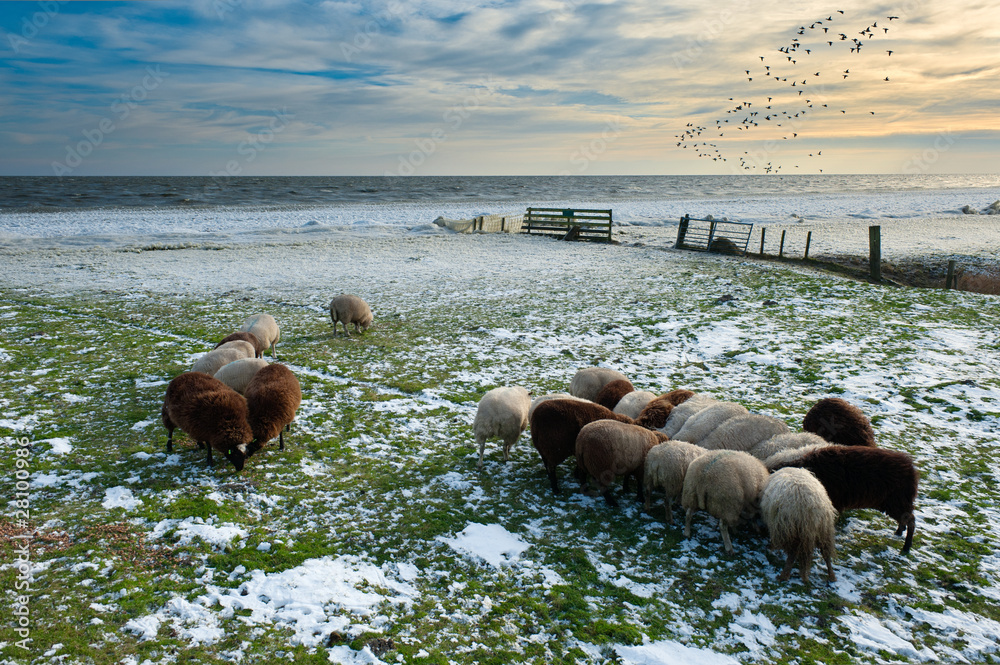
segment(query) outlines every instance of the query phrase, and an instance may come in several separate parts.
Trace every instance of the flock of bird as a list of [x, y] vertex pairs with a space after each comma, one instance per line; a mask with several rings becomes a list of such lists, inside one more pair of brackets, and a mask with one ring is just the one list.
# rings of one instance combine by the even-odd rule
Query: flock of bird
[[[730, 104], [724, 115], [707, 124], [688, 123], [681, 134], [676, 135], [678, 148], [691, 150], [699, 157], [718, 162], [738, 162], [738, 168], [748, 171], [758, 170], [764, 173], [779, 173], [783, 166], [766, 160], [775, 149], [745, 151], [736, 157], [724, 151], [716, 139], [736, 135], [763, 127], [781, 128], [779, 140], [795, 140], [805, 116], [826, 111], [848, 116], [857, 112], [847, 108], [831, 109], [826, 100], [827, 86], [831, 78], [840, 85], [853, 76], [851, 68], [825, 72], [812, 63], [824, 60], [822, 55], [849, 47], [849, 54], [860, 55], [863, 50], [870, 51], [873, 38], [887, 36], [891, 24], [899, 16], [889, 16], [872, 22], [861, 30], [842, 32], [838, 26], [845, 16], [841, 9], [832, 14], [799, 27], [790, 42], [777, 48], [778, 56], [760, 55], [753, 68], [743, 70], [747, 81], [755, 87], [764, 88], [760, 97], [728, 98]], [[808, 157], [822, 157], [822, 151], [808, 152]], [[894, 51], [886, 48], [883, 56], [890, 57]], [[867, 109], [866, 114], [875, 115], [875, 111]]]

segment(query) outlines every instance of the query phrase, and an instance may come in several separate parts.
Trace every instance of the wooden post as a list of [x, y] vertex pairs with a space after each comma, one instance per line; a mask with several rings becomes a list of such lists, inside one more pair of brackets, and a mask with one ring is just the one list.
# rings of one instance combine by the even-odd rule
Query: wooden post
[[878, 283], [882, 282], [881, 273], [881, 249], [880, 226], [869, 226], [870, 252], [870, 277], [871, 281]]
[[716, 227], [716, 221], [711, 221], [706, 249], [706, 251], [711, 252], [712, 250], [712, 245], [714, 238]]
[[779, 259], [783, 257], [783, 249], [785, 241], [786, 230], [782, 230], [780, 242], [779, 247]]
[[760, 251], [759, 253], [762, 258], [764, 255], [765, 238], [766, 232], [766, 227], [761, 227], [761, 236]]
[[680, 219], [677, 237], [674, 248], [680, 250], [683, 246], [685, 236], [688, 229], [690, 217], [687, 214]]
[[956, 260], [949, 260], [947, 268], [947, 272], [945, 288], [948, 289], [952, 289], [956, 288], [956, 278], [955, 274]]
[[811, 231], [807, 231], [807, 236], [804, 255], [804, 260], [808, 260], [809, 251], [811, 242]]

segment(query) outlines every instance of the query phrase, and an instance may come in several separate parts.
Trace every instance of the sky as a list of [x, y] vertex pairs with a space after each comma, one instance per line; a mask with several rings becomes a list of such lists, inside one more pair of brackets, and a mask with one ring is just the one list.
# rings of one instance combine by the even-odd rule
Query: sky
[[198, 2], [0, 2], [0, 175], [624, 175], [766, 173], [996, 173], [1000, 151], [1000, 3], [975, 0], [876, 2], [649, 0], [476, 0], [305, 2], [206, 0]]

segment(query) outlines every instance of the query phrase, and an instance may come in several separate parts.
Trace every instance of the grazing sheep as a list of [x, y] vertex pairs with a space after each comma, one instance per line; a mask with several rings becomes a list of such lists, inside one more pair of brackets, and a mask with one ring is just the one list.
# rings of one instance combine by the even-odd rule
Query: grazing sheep
[[489, 390], [479, 402], [473, 425], [473, 429], [479, 450], [478, 468], [482, 469], [486, 439], [498, 438], [503, 440], [504, 462], [508, 462], [510, 450], [528, 424], [530, 401], [530, 392], [522, 387], [500, 387]]
[[760, 414], [747, 414], [729, 419], [718, 426], [700, 442], [701, 446], [709, 450], [718, 450], [722, 449], [748, 451], [755, 445], [776, 435], [789, 432], [788, 424], [778, 419]]
[[244, 394], [246, 387], [257, 371], [268, 365], [268, 361], [261, 358], [243, 358], [229, 363], [220, 368], [215, 374], [215, 378], [221, 381], [240, 394]]
[[230, 341], [242, 340], [250, 343], [254, 348], [255, 352], [253, 357], [262, 357], [263, 349], [259, 338], [252, 334], [247, 332], [235, 332], [225, 337], [216, 345], [216, 349]]
[[369, 328], [373, 320], [373, 316], [369, 305], [362, 299], [355, 295], [343, 294], [333, 298], [329, 304], [329, 309], [334, 328], [334, 335], [337, 335], [337, 322], [342, 323], [345, 335], [349, 336], [348, 324], [353, 324], [357, 334]]
[[828, 582], [836, 581], [832, 560], [835, 553], [835, 523], [837, 514], [822, 484], [808, 470], [796, 468], [783, 468], [769, 477], [762, 491], [760, 505], [761, 516], [769, 531], [771, 548], [785, 550], [786, 562], [779, 579], [784, 582], [789, 579], [793, 565], [798, 562], [803, 583], [808, 584], [814, 549], [818, 546], [826, 563]]
[[223, 344], [217, 345], [213, 351], [217, 351], [225, 349], [235, 349], [243, 353], [245, 358], [256, 358], [256, 347], [250, 342], [243, 340], [232, 340]]
[[569, 391], [571, 395], [593, 401], [600, 389], [612, 381], [617, 380], [628, 380], [625, 375], [613, 369], [601, 367], [586, 367], [577, 371], [570, 383]]
[[717, 400], [707, 395], [701, 394], [696, 394], [672, 410], [661, 430], [665, 434], [670, 437], [674, 437], [684, 424], [688, 418], [703, 409], [717, 402]]
[[220, 347], [205, 354], [198, 359], [192, 367], [191, 371], [203, 373], [212, 376], [225, 365], [237, 360], [247, 358], [245, 348]]
[[270, 347], [272, 354], [272, 359], [277, 358], [276, 351], [276, 345], [280, 338], [280, 331], [276, 321], [271, 315], [263, 313], [250, 316], [244, 322], [241, 328], [241, 332], [248, 332], [256, 336], [260, 342], [262, 353]]
[[642, 410], [650, 401], [656, 397], [654, 393], [647, 391], [635, 391], [624, 395], [613, 409], [615, 413], [628, 416], [634, 419], [640, 414]]
[[587, 475], [593, 476], [599, 485], [597, 493], [603, 496], [608, 505], [617, 505], [617, 500], [607, 492], [616, 476], [634, 477], [638, 488], [638, 501], [644, 501], [643, 482], [646, 455], [648, 451], [659, 443], [667, 440], [664, 435], [632, 424], [610, 420], [600, 420], [585, 425], [578, 434], [575, 445], [577, 471], [582, 487], [586, 485]]
[[673, 523], [672, 507], [674, 499], [681, 496], [688, 467], [693, 460], [707, 452], [699, 446], [685, 442], [669, 440], [652, 448], [647, 454], [644, 477], [645, 497], [645, 509], [649, 512], [651, 500], [650, 496], [652, 490], [658, 487], [664, 491], [665, 495], [664, 501], [666, 520], [669, 524]]
[[207, 464], [214, 465], [212, 449], [223, 453], [226, 458], [232, 462], [237, 471], [241, 471], [248, 456], [248, 445], [254, 437], [248, 421], [248, 412], [246, 400], [223, 383], [203, 373], [197, 372], [186, 372], [174, 378], [168, 385], [161, 413], [162, 421], [168, 433], [166, 451], [173, 452], [173, 430], [178, 427], [202, 447], [207, 447]]
[[731, 418], [748, 414], [746, 407], [734, 402], [718, 402], [700, 411], [687, 419], [684, 425], [672, 438], [675, 440], [698, 444], [720, 425]]
[[[828, 442], [817, 436], [821, 441], [796, 448], [787, 448], [774, 452], [763, 460], [765, 465], [772, 474], [776, 470], [787, 466], [791, 463], [799, 459], [808, 453], [818, 449], [836, 445]], [[761, 446], [765, 445], [769, 442], [762, 442]]]
[[538, 404], [530, 418], [532, 442], [542, 459], [554, 493], [559, 495], [559, 491], [556, 469], [558, 465], [571, 456], [575, 455], [577, 436], [582, 428], [589, 423], [599, 420], [614, 420], [631, 423], [631, 419], [626, 416], [615, 414], [608, 409], [588, 401], [576, 399], [549, 399]]
[[763, 462], [781, 451], [798, 449], [813, 445], [830, 445], [822, 437], [808, 432], [790, 432], [779, 434], [756, 444], [748, 451], [755, 457]]
[[654, 430], [659, 430], [664, 427], [670, 414], [675, 407], [694, 396], [694, 392], [684, 389], [676, 389], [655, 398], [649, 402], [635, 419], [636, 424]]
[[692, 516], [696, 510], [705, 510], [718, 519], [725, 551], [731, 554], [733, 550], [728, 529], [757, 514], [761, 491], [768, 477], [768, 471], [761, 462], [747, 453], [734, 450], [709, 451], [693, 460], [688, 467], [682, 493], [682, 507], [686, 510], [685, 537], [690, 537]]
[[536, 407], [544, 401], [555, 399], [565, 399], [576, 400], [591, 403], [591, 401], [576, 397], [573, 396], [568, 393], [552, 393], [532, 398], [528, 416], [530, 422], [531, 417]]
[[253, 439], [249, 448], [250, 456], [255, 453], [276, 435], [279, 439], [279, 450], [284, 450], [282, 428], [290, 429], [290, 425], [301, 402], [301, 391], [298, 379], [284, 364], [270, 364], [257, 371], [246, 387], [245, 393], [249, 414], [248, 421], [253, 433]]
[[876, 446], [873, 429], [867, 416], [857, 407], [840, 398], [825, 398], [818, 401], [807, 413], [803, 421], [803, 430], [817, 434], [832, 443], [853, 446]]
[[911, 456], [905, 453], [876, 447], [831, 445], [810, 450], [797, 457], [783, 461], [774, 468], [793, 467], [809, 469], [823, 485], [835, 509], [840, 512], [847, 510], [865, 508], [878, 510], [895, 520], [898, 526], [895, 535], [900, 536], [906, 530], [905, 541], [901, 553], [906, 554], [910, 549], [915, 528], [914, 505], [920, 476]]
[[593, 399], [594, 402], [612, 410], [616, 407], [621, 398], [630, 393], [635, 391], [634, 387], [631, 382], [626, 379], [616, 379], [603, 386]]

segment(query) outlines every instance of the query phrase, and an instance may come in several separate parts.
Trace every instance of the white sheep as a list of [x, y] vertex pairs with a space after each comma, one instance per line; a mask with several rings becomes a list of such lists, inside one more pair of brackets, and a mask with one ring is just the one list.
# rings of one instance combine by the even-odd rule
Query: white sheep
[[233, 340], [217, 345], [213, 351], [221, 349], [236, 349], [242, 352], [245, 358], [252, 358], [256, 357], [256, 347], [250, 342], [243, 340]]
[[280, 338], [280, 330], [273, 316], [265, 313], [250, 316], [244, 322], [241, 328], [240, 332], [249, 332], [257, 337], [261, 342], [262, 350], [266, 350], [270, 348], [272, 352], [272, 358], [277, 358], [276, 345]]
[[666, 422], [660, 431], [669, 437], [673, 438], [686, 422], [688, 418], [718, 401], [709, 395], [696, 393], [694, 396], [683, 402], [672, 409], [668, 417]]
[[647, 453], [644, 479], [645, 493], [645, 510], [650, 511], [650, 493], [655, 488], [661, 488], [665, 494], [664, 500], [666, 519], [667, 523], [673, 523], [672, 506], [674, 499], [681, 496], [688, 467], [693, 460], [707, 452], [699, 446], [679, 441], [668, 441], [655, 446]]
[[577, 371], [570, 383], [569, 391], [571, 395], [592, 401], [604, 386], [614, 380], [628, 380], [624, 374], [613, 369], [601, 367], [586, 367]]
[[808, 432], [789, 432], [783, 434], [779, 434], [755, 444], [748, 452], [762, 461], [781, 451], [801, 448], [812, 445], [828, 444], [821, 436]]
[[213, 377], [224, 365], [234, 361], [246, 358], [245, 350], [234, 348], [224, 348], [220, 347], [209, 352], [200, 357], [194, 364], [191, 371], [203, 373]]
[[789, 579], [794, 562], [798, 562], [802, 580], [807, 585], [814, 549], [818, 546], [826, 563], [828, 582], [836, 581], [832, 560], [835, 553], [835, 523], [837, 514], [823, 485], [810, 471], [800, 468], [782, 468], [770, 476], [762, 491], [760, 506], [761, 517], [769, 530], [771, 549], [783, 549], [787, 553], [785, 567], [778, 579], [784, 581]]
[[696, 413], [687, 419], [682, 428], [671, 438], [675, 440], [698, 444], [720, 425], [731, 418], [748, 414], [746, 407], [734, 402], [718, 402]]
[[838, 444], [832, 444], [824, 441], [811, 444], [796, 448], [786, 448], [773, 453], [763, 460], [766, 467], [771, 471], [781, 468], [795, 461], [816, 450], [833, 446]]
[[528, 390], [522, 387], [499, 387], [488, 391], [480, 401], [474, 421], [473, 428], [479, 450], [478, 469], [482, 468], [486, 439], [498, 438], [503, 440], [505, 464], [508, 460], [510, 449], [527, 427], [529, 420], [530, 394]]
[[755, 445], [776, 435], [789, 432], [789, 427], [783, 420], [760, 414], [749, 414], [729, 419], [722, 423], [703, 439], [699, 445], [709, 450], [718, 450], [722, 449], [748, 451]]
[[569, 395], [569, 393], [552, 393], [535, 397], [531, 401], [528, 416], [530, 422], [531, 417], [536, 407], [542, 402], [553, 399], [566, 399], [582, 401], [591, 401]]
[[337, 332], [337, 322], [343, 323], [345, 335], [350, 336], [348, 325], [353, 324], [357, 333], [368, 329], [374, 319], [369, 305], [361, 298], [355, 295], [343, 294], [333, 298], [328, 306], [333, 324], [335, 336]]
[[240, 394], [244, 394], [247, 385], [258, 371], [269, 364], [262, 358], [243, 358], [226, 364], [217, 371], [213, 376]]
[[757, 514], [761, 492], [768, 478], [768, 472], [763, 463], [745, 452], [732, 450], [718, 450], [707, 452], [693, 460], [688, 467], [682, 493], [682, 506], [686, 511], [684, 535], [690, 538], [693, 513], [698, 510], [704, 510], [720, 520], [720, 529], [725, 551], [731, 554], [733, 550], [728, 530], [741, 522], [752, 518]]
[[613, 410], [614, 413], [625, 415], [633, 419], [637, 418], [647, 404], [658, 396], [656, 394], [648, 391], [634, 391], [623, 396]]

